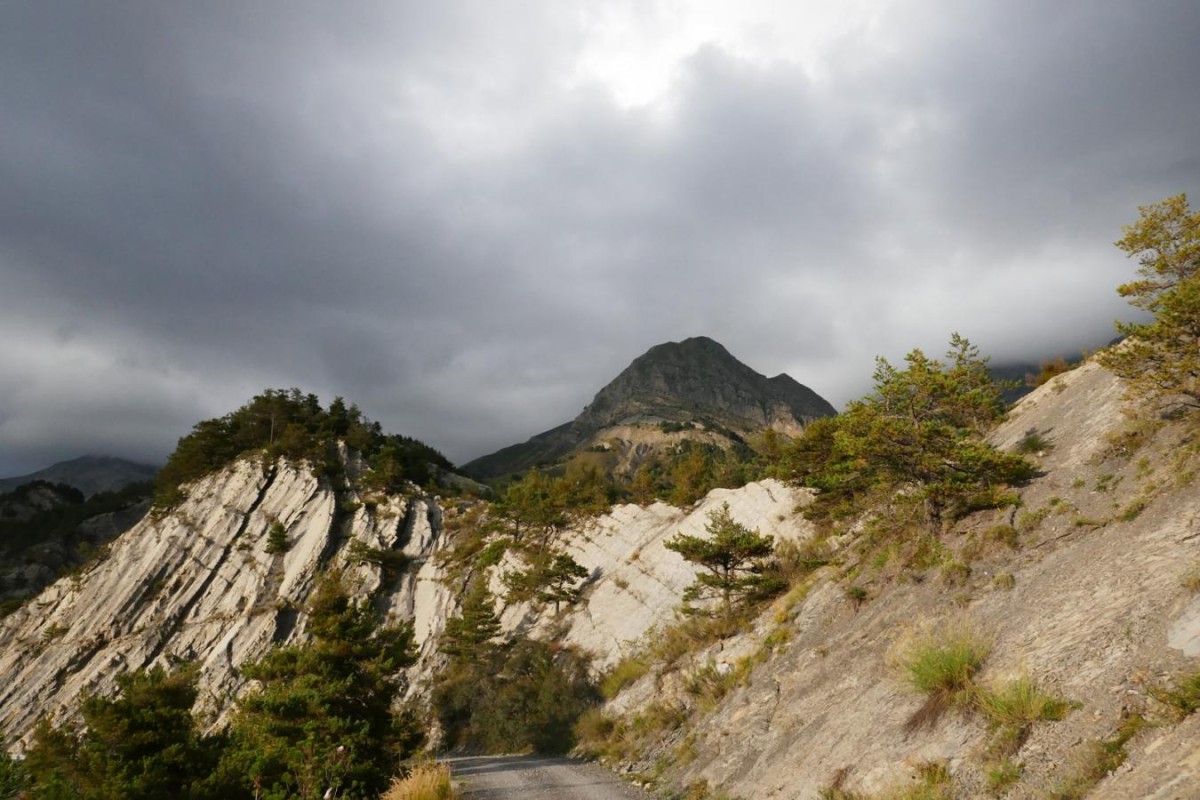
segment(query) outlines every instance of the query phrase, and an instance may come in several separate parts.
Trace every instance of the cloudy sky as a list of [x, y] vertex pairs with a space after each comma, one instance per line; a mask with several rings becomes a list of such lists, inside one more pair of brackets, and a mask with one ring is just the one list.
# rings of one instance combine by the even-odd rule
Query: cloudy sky
[[423, 438], [460, 463], [572, 418], [604, 383], [653, 344], [704, 333], [761, 373], [787, 372], [839, 405], [867, 390], [876, 354], [896, 359], [915, 346], [938, 352], [957, 329], [1001, 361], [1073, 353], [1106, 340], [1125, 306], [1113, 289], [1135, 269], [1111, 244], [1142, 205], [1200, 186], [1200, 7], [1192, 0], [816, 0], [712, 2], [523, 0], [192, 2], [6, 0], [0, 7], [0, 476], [93, 451], [158, 461], [198, 419], [224, 414], [267, 386], [345, 396], [390, 430]]

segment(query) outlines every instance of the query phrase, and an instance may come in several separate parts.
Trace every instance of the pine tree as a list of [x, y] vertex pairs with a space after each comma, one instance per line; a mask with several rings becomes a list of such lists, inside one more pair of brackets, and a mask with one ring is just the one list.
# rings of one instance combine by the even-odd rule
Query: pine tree
[[1120, 286], [1117, 291], [1134, 306], [1153, 313], [1153, 320], [1145, 323], [1117, 323], [1117, 330], [1126, 337], [1124, 341], [1098, 355], [1099, 362], [1126, 381], [1131, 395], [1155, 402], [1165, 401], [1188, 409], [1200, 409], [1200, 212], [1192, 213], [1185, 195], [1181, 194], [1158, 203], [1140, 208], [1141, 220], [1124, 229], [1125, 236], [1115, 244], [1129, 256], [1138, 258], [1140, 279]]
[[765, 571], [765, 563], [774, 553], [773, 537], [761, 535], [733, 520], [728, 503], [709, 513], [708, 537], [686, 535], [681, 532], [663, 544], [666, 548], [680, 554], [685, 560], [699, 565], [703, 571], [697, 574], [695, 582], [686, 589], [683, 598], [685, 602], [719, 598], [723, 615], [728, 619], [734, 612], [735, 602], [763, 595], [777, 587]]
[[922, 505], [926, 519], [934, 526], [955, 519], [971, 508], [994, 504], [1000, 486], [1030, 478], [1034, 467], [1019, 455], [999, 452], [984, 440], [984, 433], [1003, 415], [1002, 386], [993, 381], [987, 371], [987, 361], [969, 341], [954, 333], [946, 362], [927, 357], [919, 348], [906, 355], [904, 369], [897, 368], [881, 357], [877, 361], [874, 393], [849, 404], [845, 413], [837, 418], [832, 452], [821, 479], [835, 490], [851, 487], [857, 493], [880, 487], [887, 491], [908, 488], [908, 497]]
[[28, 796], [33, 800], [115, 800], [132, 797], [159, 800], [209, 796], [200, 789], [216, 762], [215, 741], [202, 741], [190, 712], [196, 697], [196, 670], [186, 669], [170, 674], [157, 667], [150, 671], [128, 673], [117, 678], [119, 693], [116, 698], [87, 697], [82, 704], [84, 733], [54, 727], [43, 721], [23, 765], [28, 775]]
[[479, 576], [472, 582], [464, 599], [459, 615], [448, 619], [439, 645], [440, 652], [458, 660], [472, 662], [484, 662], [494, 647], [493, 640], [500, 634], [501, 626], [494, 609], [494, 601], [483, 576]]

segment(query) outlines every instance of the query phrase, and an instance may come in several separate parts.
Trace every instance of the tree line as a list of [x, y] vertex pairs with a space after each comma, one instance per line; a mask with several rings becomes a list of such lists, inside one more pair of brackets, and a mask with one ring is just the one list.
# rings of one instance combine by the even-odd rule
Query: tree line
[[163, 508], [174, 506], [186, 497], [186, 484], [220, 469], [246, 454], [257, 454], [270, 461], [283, 457], [311, 464], [320, 475], [341, 473], [335, 446], [340, 441], [367, 460], [368, 469], [363, 479], [364, 487], [384, 491], [401, 490], [405, 484], [425, 485], [436, 477], [435, 469], [452, 470], [454, 466], [439, 451], [411, 437], [383, 433], [380, 423], [368, 420], [355, 404], [348, 405], [338, 396], [325, 409], [315, 394], [305, 394], [295, 388], [288, 390], [268, 389], [228, 415], [198, 422], [190, 433], [182, 438], [156, 478], [155, 504]]

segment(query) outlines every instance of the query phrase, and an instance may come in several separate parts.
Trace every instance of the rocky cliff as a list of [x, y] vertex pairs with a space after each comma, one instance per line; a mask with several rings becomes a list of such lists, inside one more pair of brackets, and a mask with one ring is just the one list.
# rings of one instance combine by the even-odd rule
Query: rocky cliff
[[[195, 660], [200, 664], [201, 711], [215, 723], [244, 683], [237, 667], [262, 655], [273, 644], [305, 636], [302, 609], [319, 571], [337, 565], [362, 594], [376, 593], [384, 615], [415, 620], [418, 638], [426, 647], [444, 619], [452, 593], [436, 581], [436, 568], [428, 560], [439, 544], [440, 508], [430, 500], [374, 495], [367, 504], [354, 494], [334, 492], [306, 467], [282, 461], [264, 468], [257, 460], [244, 460], [193, 485], [186, 501], [169, 513], [149, 516], [114, 542], [108, 555], [79, 574], [60, 580], [0, 623], [0, 723], [11, 740], [25, 736], [40, 715], [74, 716], [82, 693], [112, 693], [117, 674], [145, 666]], [[371, 550], [399, 551], [413, 561], [412, 567], [384, 587], [385, 569], [360, 555]], [[268, 546], [275, 525], [286, 531], [286, 548]]]
[[578, 450], [589, 447], [613, 447], [615, 438], [625, 445], [661, 446], [663, 426], [688, 438], [727, 445], [738, 437], [771, 429], [788, 434], [798, 434], [812, 419], [835, 414], [835, 408], [813, 391], [784, 373], [769, 379], [734, 358], [723, 346], [705, 336], [657, 345], [638, 358], [596, 394], [593, 400], [575, 420], [476, 460], [462, 467], [469, 474], [486, 479], [553, 463]]

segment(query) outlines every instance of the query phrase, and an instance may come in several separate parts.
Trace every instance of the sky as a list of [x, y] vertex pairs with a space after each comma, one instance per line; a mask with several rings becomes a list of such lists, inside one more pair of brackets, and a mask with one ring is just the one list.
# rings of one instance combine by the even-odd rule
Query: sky
[[786, 372], [839, 406], [869, 390], [876, 355], [898, 360], [916, 346], [938, 354], [957, 330], [999, 362], [1075, 354], [1111, 339], [1113, 320], [1130, 312], [1115, 290], [1137, 267], [1112, 245], [1141, 206], [1185, 191], [1200, 197], [1200, 11], [1194, 0], [848, 0], [408, 2], [284, 0], [96, 3], [89, 0], [8, 0], [0, 5], [0, 477], [91, 452], [159, 462], [196, 421], [228, 413], [268, 386], [345, 397], [390, 431], [421, 438], [460, 464], [573, 418], [602, 386], [653, 344], [707, 334], [763, 375]]

